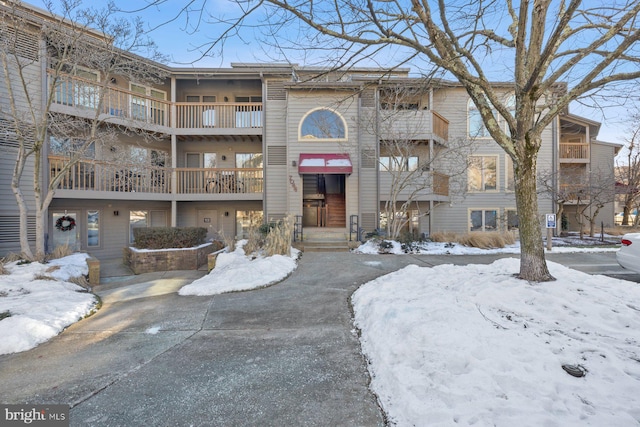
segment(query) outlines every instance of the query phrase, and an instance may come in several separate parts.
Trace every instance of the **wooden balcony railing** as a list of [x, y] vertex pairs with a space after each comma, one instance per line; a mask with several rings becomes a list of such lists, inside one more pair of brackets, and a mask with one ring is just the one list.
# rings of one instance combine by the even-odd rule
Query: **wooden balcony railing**
[[[57, 188], [67, 190], [119, 192], [129, 192], [171, 194], [171, 187], [172, 169], [159, 167], [135, 165], [124, 166], [120, 164], [94, 160], [80, 160], [65, 172], [61, 172], [69, 161], [68, 157], [51, 155], [49, 159], [50, 181], [62, 173], [62, 177]], [[262, 193], [263, 187], [263, 170], [258, 168], [253, 169], [175, 168], [177, 183], [177, 194], [231, 194]]]
[[69, 190], [96, 191], [137, 192], [169, 194], [171, 186], [171, 170], [167, 168], [137, 165], [124, 166], [119, 164], [94, 160], [81, 160], [74, 164], [67, 172], [61, 172], [69, 162], [68, 158], [61, 156], [49, 156], [50, 181], [62, 173], [62, 178], [57, 188]]
[[263, 189], [263, 169], [259, 168], [245, 168], [223, 169], [204, 168], [200, 169], [185, 168], [176, 169], [179, 194], [233, 194], [262, 193]]
[[449, 176], [438, 172], [433, 172], [432, 176], [433, 182], [433, 193], [437, 195], [445, 196], [449, 196]]
[[439, 114], [434, 111], [432, 112], [433, 118], [433, 133], [441, 138], [445, 141], [448, 141], [449, 125], [449, 121]]
[[566, 201], [588, 201], [590, 198], [588, 190], [586, 185], [582, 184], [562, 184], [561, 182], [558, 197]]
[[561, 160], [589, 160], [589, 145], [581, 143], [562, 143], [561, 141], [560, 145], [559, 156]]
[[76, 76], [62, 75], [55, 80], [50, 75], [50, 84], [55, 84], [52, 103], [65, 106], [91, 110], [128, 120], [167, 127], [171, 126], [172, 105], [175, 105], [176, 123], [176, 128], [185, 129], [204, 129], [219, 128], [223, 129], [256, 128], [262, 128], [262, 103], [187, 103], [179, 102], [175, 103], [147, 95], [108, 85]]
[[92, 110], [99, 110], [98, 114], [107, 114], [115, 117], [162, 126], [170, 126], [171, 103], [168, 101], [110, 86], [75, 76], [65, 75], [59, 75], [56, 80], [50, 77], [50, 83], [55, 85], [52, 103], [73, 107]]
[[434, 136], [439, 138], [444, 142], [448, 141], [449, 125], [449, 121], [435, 111], [427, 110], [381, 110], [382, 126], [381, 128], [382, 138], [389, 139], [406, 139], [411, 140], [432, 139]]
[[262, 103], [176, 103], [177, 128], [194, 128], [198, 129], [211, 128], [262, 128]]

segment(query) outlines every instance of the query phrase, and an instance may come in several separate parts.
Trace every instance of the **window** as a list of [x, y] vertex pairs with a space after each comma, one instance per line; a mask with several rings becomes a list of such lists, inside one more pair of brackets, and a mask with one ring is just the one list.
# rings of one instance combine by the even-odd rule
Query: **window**
[[236, 153], [236, 168], [263, 168], [263, 157], [262, 153]]
[[506, 155], [505, 168], [505, 187], [506, 191], [515, 191], [515, 174], [514, 169], [513, 162], [512, 158], [508, 155]]
[[[509, 111], [512, 117], [515, 117], [516, 100], [515, 95], [509, 95], [505, 102], [505, 106]], [[505, 119], [505, 132], [510, 135], [510, 132], [507, 121]]]
[[493, 231], [497, 229], [497, 210], [470, 210], [469, 221], [470, 219], [470, 231]]
[[[216, 120], [215, 105], [204, 105], [193, 107], [199, 112], [195, 113], [191, 110], [188, 118], [185, 118], [189, 124], [187, 127], [199, 127], [200, 125], [197, 120], [197, 118], [201, 110], [202, 118], [201, 125], [207, 127], [215, 127]], [[193, 103], [214, 104], [216, 101], [216, 95], [187, 95], [185, 98], [187, 103]]]
[[262, 101], [262, 96], [235, 96], [235, 102], [240, 105], [236, 105], [236, 127], [240, 128], [255, 127], [262, 127], [262, 105], [260, 104]]
[[415, 171], [418, 167], [418, 157], [416, 156], [405, 157], [401, 156], [381, 156], [379, 162], [379, 171]]
[[[130, 91], [134, 93], [131, 97], [131, 116], [135, 119], [150, 122], [154, 124], [166, 125], [165, 121], [167, 105], [161, 101], [166, 101], [166, 92], [138, 84], [130, 83]], [[134, 95], [139, 93], [139, 96]]]
[[79, 154], [81, 158], [90, 159], [95, 159], [95, 145], [92, 141], [88, 146], [84, 140], [72, 138], [62, 138], [50, 136], [49, 141], [49, 149], [51, 154], [68, 157], [72, 157], [74, 155]]
[[342, 118], [336, 113], [327, 109], [316, 109], [306, 115], [301, 122], [299, 136], [300, 140], [315, 139], [342, 139], [346, 138], [346, 125]]
[[[60, 76], [55, 88], [55, 102], [58, 103], [71, 106], [78, 106], [90, 108], [98, 108], [100, 92], [94, 83], [99, 82], [99, 72], [77, 66], [73, 66], [64, 72], [69, 76]], [[77, 77], [77, 79], [72, 78]]]
[[132, 244], [134, 243], [134, 230], [137, 228], [143, 228], [148, 227], [148, 221], [149, 211], [143, 210], [136, 210], [134, 211], [130, 211], [129, 237], [129, 243]]
[[186, 168], [218, 168], [217, 157], [217, 153], [212, 153], [209, 152], [205, 153], [186, 153]]
[[469, 137], [474, 138], [489, 138], [490, 135], [483, 121], [479, 111], [473, 101], [470, 99], [468, 102], [468, 131]]
[[163, 227], [167, 226], [167, 211], [130, 210], [129, 237], [129, 243], [134, 244], [134, 230], [138, 228], [155, 227]]
[[100, 246], [100, 240], [99, 217], [99, 210], [88, 210], [87, 213], [87, 247], [96, 247]]
[[497, 189], [497, 156], [470, 156], [467, 174], [469, 191], [489, 191]]

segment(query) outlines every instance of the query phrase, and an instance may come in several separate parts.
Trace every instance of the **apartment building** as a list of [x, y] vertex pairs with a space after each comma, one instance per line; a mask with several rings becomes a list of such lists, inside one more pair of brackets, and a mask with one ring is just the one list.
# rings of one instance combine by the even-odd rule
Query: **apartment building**
[[[42, 40], [21, 41], [25, 54], [33, 58], [31, 92], [45, 104], [49, 93], [52, 113], [72, 117], [100, 117], [100, 125], [117, 130], [116, 138], [105, 144], [95, 144], [67, 170], [69, 158], [61, 148], [66, 143], [50, 136], [42, 170], [44, 181], [60, 180], [47, 213], [47, 249], [64, 243], [102, 258], [120, 257], [132, 240], [134, 227], [203, 226], [211, 239], [221, 235], [243, 237], [252, 223], [276, 220], [294, 215], [298, 239], [326, 234], [354, 240], [385, 225], [389, 201], [399, 204], [411, 197], [407, 229], [418, 235], [439, 231], [480, 231], [518, 228], [513, 187], [513, 169], [510, 159], [488, 135], [464, 89], [453, 81], [424, 81], [410, 77], [410, 69], [394, 70], [355, 68], [343, 72], [286, 64], [233, 64], [227, 68], [175, 68], [153, 63], [161, 77], [151, 85], [115, 74], [105, 75], [81, 64], [54, 79]], [[619, 145], [597, 141], [598, 123], [566, 113], [546, 130], [538, 168], [556, 173], [560, 189], [564, 169], [587, 176], [593, 165], [612, 168]], [[7, 132], [0, 136], [0, 198], [0, 254], [19, 250], [17, 230], [18, 212], [10, 186], [11, 172], [15, 163], [15, 142]], [[394, 193], [396, 178], [418, 170], [420, 191], [409, 185]], [[386, 142], [402, 138], [412, 149], [400, 160]], [[24, 11], [34, 16], [33, 25], [55, 18], [37, 9], [24, 6]], [[554, 197], [540, 197], [540, 213], [553, 213], [557, 208]], [[607, 225], [613, 224], [613, 202], [600, 209], [599, 216]], [[566, 213], [573, 211], [588, 199], [576, 197], [564, 203]], [[466, 168], [454, 172], [450, 157], [464, 157]], [[495, 84], [507, 101], [511, 95], [509, 84]], [[6, 99], [0, 99], [2, 120], [9, 120]], [[32, 184], [24, 177], [21, 185], [29, 198]], [[408, 89], [401, 98], [388, 96], [400, 88]], [[0, 96], [8, 95], [1, 78]], [[462, 145], [471, 151], [457, 151]]]

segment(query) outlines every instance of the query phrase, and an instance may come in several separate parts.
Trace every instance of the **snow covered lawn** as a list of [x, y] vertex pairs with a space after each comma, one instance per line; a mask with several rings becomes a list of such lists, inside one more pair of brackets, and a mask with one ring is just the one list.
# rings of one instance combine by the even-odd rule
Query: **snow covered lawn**
[[[390, 420], [400, 426], [436, 425], [557, 426], [630, 426], [640, 424], [640, 287], [634, 283], [601, 276], [592, 276], [549, 262], [550, 271], [559, 280], [546, 283], [529, 283], [512, 277], [519, 269], [519, 260], [510, 258], [497, 261], [490, 265], [443, 265], [430, 268], [411, 266], [379, 278], [360, 287], [352, 297], [356, 325], [360, 329], [363, 350], [370, 363], [372, 386]], [[562, 365], [578, 366], [587, 372], [582, 378], [572, 377], [563, 370]]]
[[5, 266], [10, 274], [0, 276], [0, 314], [10, 315], [0, 321], [0, 354], [4, 354], [24, 351], [32, 348], [56, 335], [66, 327], [82, 318], [93, 310], [97, 302], [95, 295], [85, 292], [83, 288], [67, 281], [71, 278], [88, 274], [85, 254], [76, 254], [55, 260], [47, 264], [35, 263], [18, 265], [16, 261]]

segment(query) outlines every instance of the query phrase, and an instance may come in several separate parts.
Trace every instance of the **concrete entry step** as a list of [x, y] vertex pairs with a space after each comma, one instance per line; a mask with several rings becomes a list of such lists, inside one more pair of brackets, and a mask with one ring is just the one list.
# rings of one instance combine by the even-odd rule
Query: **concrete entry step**
[[348, 252], [355, 243], [348, 241], [348, 234], [346, 228], [340, 227], [335, 228], [323, 227], [316, 228], [306, 227], [303, 231], [303, 241], [295, 243], [295, 247], [306, 252]]

